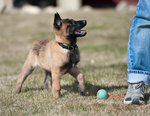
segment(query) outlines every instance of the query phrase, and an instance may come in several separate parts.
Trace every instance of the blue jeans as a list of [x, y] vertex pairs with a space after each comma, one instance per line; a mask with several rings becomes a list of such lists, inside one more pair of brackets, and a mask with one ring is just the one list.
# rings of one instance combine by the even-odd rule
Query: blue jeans
[[137, 5], [136, 15], [134, 17], [132, 21], [132, 25], [130, 29], [128, 46], [127, 57], [127, 62], [128, 68], [127, 73], [128, 71], [127, 77], [127, 81], [130, 83], [137, 83], [143, 81], [146, 85], [150, 85], [150, 0], [139, 0], [138, 4]]

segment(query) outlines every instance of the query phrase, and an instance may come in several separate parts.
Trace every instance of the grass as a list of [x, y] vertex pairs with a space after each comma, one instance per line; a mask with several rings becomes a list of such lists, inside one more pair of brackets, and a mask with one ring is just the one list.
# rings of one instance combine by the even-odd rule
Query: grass
[[51, 93], [48, 93], [44, 86], [43, 82], [45, 77], [44, 72], [41, 68], [37, 68], [28, 78], [25, 82], [23, 86], [21, 94], [14, 94], [14, 90], [18, 74], [19, 74], [22, 66], [26, 58], [29, 49], [32, 42], [37, 39], [42, 38], [54, 38], [54, 35], [52, 27], [53, 21], [53, 14], [47, 14], [43, 13], [38, 15], [30, 15], [15, 13], [8, 13], [0, 15], [0, 61], [0, 115], [3, 116], [32, 116], [30, 115], [43, 116], [59, 115], [64, 116], [94, 116], [104, 115], [108, 116], [117, 115], [147, 115], [150, 113], [149, 108], [150, 104], [149, 99], [149, 91], [147, 88], [146, 94], [147, 104], [142, 106], [130, 105], [123, 105], [123, 98], [119, 99], [110, 97], [105, 100], [97, 100], [96, 95], [97, 91], [102, 88], [107, 90], [109, 94], [121, 96], [127, 91], [128, 84], [126, 80], [127, 75], [126, 54], [128, 40], [129, 30], [131, 23], [132, 18], [135, 12], [125, 12], [119, 13], [112, 9], [100, 9], [89, 12], [67, 13], [63, 13], [60, 15], [64, 18], [68, 17], [75, 19], [86, 19], [88, 23], [86, 29], [88, 33], [86, 37], [78, 39], [78, 45], [80, 50], [81, 56], [81, 61], [78, 65], [85, 76], [86, 82], [86, 96], [79, 96], [77, 88], [77, 84], [74, 78], [67, 74], [61, 78], [61, 88], [62, 97], [58, 99], [53, 98]]

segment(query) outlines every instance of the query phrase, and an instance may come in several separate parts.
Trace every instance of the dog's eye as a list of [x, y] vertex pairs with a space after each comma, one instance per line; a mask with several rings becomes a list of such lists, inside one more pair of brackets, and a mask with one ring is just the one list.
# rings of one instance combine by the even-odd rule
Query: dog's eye
[[72, 24], [70, 23], [68, 23], [68, 26], [72, 26]]

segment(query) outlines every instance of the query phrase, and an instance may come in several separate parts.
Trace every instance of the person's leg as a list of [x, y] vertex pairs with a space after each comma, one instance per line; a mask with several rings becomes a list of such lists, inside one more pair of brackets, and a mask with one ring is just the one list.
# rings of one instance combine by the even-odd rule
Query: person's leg
[[139, 0], [137, 7], [136, 15], [134, 17], [132, 21], [132, 25], [130, 29], [129, 40], [128, 45], [127, 58], [128, 72], [127, 76], [127, 80], [129, 83], [128, 92], [126, 96], [125, 97], [124, 103], [128, 104], [133, 103], [139, 103], [137, 104], [143, 103], [144, 99], [144, 84], [150, 85], [150, 44], [150, 1], [148, 0]]

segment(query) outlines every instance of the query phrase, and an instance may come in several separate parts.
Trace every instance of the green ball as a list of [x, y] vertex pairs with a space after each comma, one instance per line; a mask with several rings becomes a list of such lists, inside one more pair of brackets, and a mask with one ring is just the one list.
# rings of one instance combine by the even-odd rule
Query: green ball
[[106, 99], [107, 97], [107, 91], [103, 89], [100, 89], [97, 93], [97, 98], [100, 99]]

